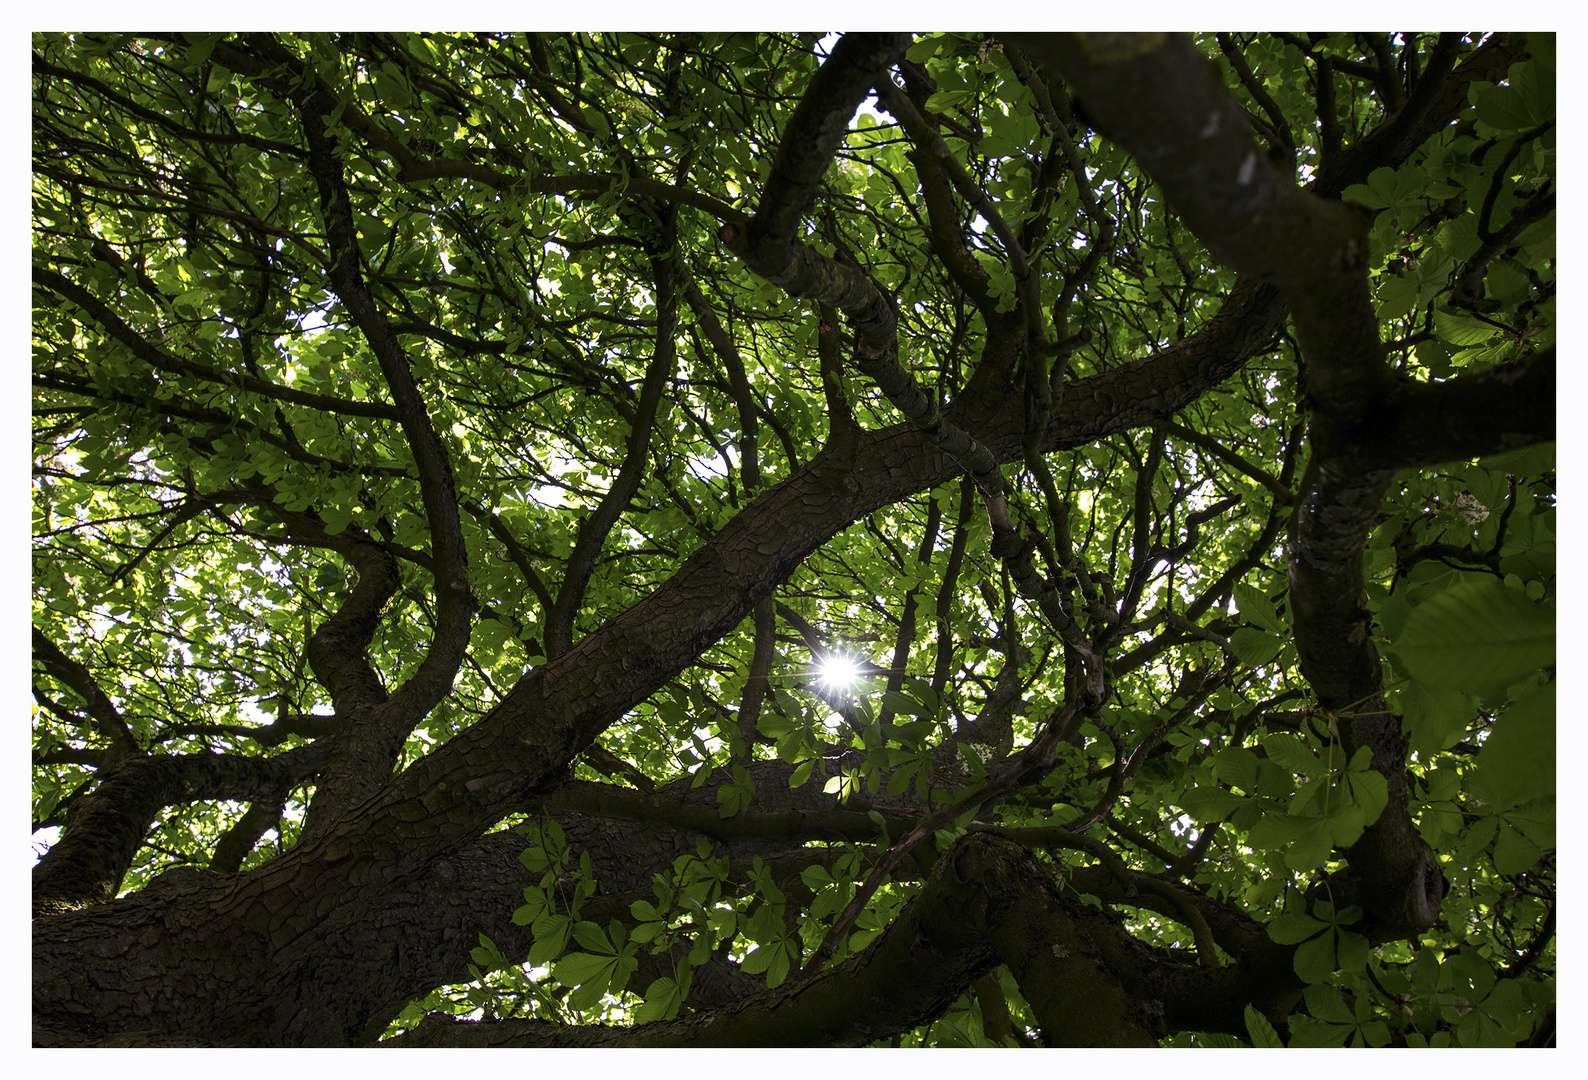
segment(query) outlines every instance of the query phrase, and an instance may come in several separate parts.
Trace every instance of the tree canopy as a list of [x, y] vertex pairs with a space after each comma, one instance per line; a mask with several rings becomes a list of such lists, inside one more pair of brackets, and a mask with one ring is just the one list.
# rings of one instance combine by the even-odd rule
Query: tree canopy
[[60, 34], [33, 37], [33, 827], [53, 840], [33, 869], [33, 1028], [38, 1045], [1455, 1045], [1554, 1044], [1555, 50], [1553, 34]]

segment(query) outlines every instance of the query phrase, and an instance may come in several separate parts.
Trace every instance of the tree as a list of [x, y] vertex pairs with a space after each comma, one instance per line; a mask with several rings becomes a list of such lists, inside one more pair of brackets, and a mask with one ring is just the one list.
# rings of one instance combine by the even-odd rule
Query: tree
[[59, 830], [33, 871], [33, 1028], [42, 1045], [1455, 1044], [1554, 1042], [1554, 38], [1550, 35], [167, 35], [38, 34], [34, 39], [34, 827]]

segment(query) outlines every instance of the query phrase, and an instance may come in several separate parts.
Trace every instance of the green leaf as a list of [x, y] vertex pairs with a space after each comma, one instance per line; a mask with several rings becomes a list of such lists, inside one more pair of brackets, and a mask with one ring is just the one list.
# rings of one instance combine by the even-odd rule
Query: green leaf
[[834, 879], [825, 867], [818, 865], [812, 865], [806, 867], [801, 873], [801, 880], [811, 891], [817, 891], [833, 883]]
[[1316, 828], [1316, 818], [1268, 811], [1251, 826], [1248, 832], [1248, 842], [1252, 847], [1262, 850], [1272, 850], [1282, 848]]
[[768, 980], [768, 989], [775, 988], [785, 980], [790, 970], [791, 958], [786, 942], [776, 949], [767, 970]]
[[1321, 769], [1321, 763], [1311, 749], [1299, 738], [1290, 734], [1281, 732], [1266, 734], [1260, 741], [1269, 758], [1281, 767], [1296, 775], [1311, 777], [1318, 775]]
[[1410, 740], [1410, 748], [1426, 759], [1436, 752], [1460, 741], [1476, 714], [1469, 695], [1446, 687], [1431, 685], [1410, 679], [1391, 691], [1391, 698], [1403, 717], [1403, 728]]
[[1308, 940], [1329, 927], [1329, 924], [1300, 912], [1289, 912], [1279, 916], [1268, 924], [1267, 931], [1270, 938], [1280, 944], [1295, 944]]
[[913, 778], [919, 767], [919, 762], [907, 764], [897, 769], [889, 776], [886, 786], [886, 794], [891, 798], [898, 797], [907, 791]]
[[1333, 845], [1331, 825], [1326, 819], [1315, 819], [1314, 824], [1302, 833], [1285, 853], [1284, 860], [1286, 866], [1297, 872], [1309, 871], [1323, 864], [1328, 858]]
[[764, 944], [760, 944], [750, 951], [740, 963], [740, 970], [748, 974], [761, 974], [766, 972], [770, 966], [776, 950], [771, 946]]
[[1294, 971], [1305, 983], [1322, 983], [1328, 980], [1336, 969], [1335, 940], [1337, 931], [1331, 930], [1302, 943], [1297, 948], [1293, 962]]
[[1337, 949], [1339, 970], [1346, 972], [1359, 972], [1366, 969], [1369, 955], [1369, 945], [1366, 937], [1355, 932], [1342, 930], [1338, 932], [1338, 944]]
[[1532, 868], [1542, 856], [1541, 849], [1502, 820], [1499, 828], [1493, 852], [1494, 868], [1503, 875], [1513, 876]]
[[190, 68], [199, 68], [208, 61], [216, 44], [227, 35], [223, 33], [211, 33], [191, 35], [192, 44], [187, 48], [183, 56], [185, 64]]
[[575, 952], [561, 958], [553, 967], [552, 975], [562, 985], [571, 987], [598, 984], [604, 990], [616, 968], [616, 958], [612, 956], [599, 956]]
[[730, 783], [719, 786], [717, 793], [717, 800], [719, 804], [719, 817], [728, 818], [736, 815], [747, 806], [747, 801], [744, 790], [736, 784]]
[[1231, 634], [1229, 639], [1231, 649], [1242, 664], [1249, 666], [1258, 666], [1269, 663], [1277, 656], [1284, 643], [1282, 639], [1275, 634], [1248, 627], [1242, 627]]
[[1550, 683], [1526, 695], [1500, 713], [1477, 758], [1479, 784], [1495, 809], [1503, 809], [1520, 802], [1549, 796], [1556, 791], [1556, 704], [1555, 683]]
[[1268, 1019], [1255, 1009], [1251, 1004], [1246, 1004], [1244, 1010], [1245, 1023], [1252, 1047], [1263, 1048], [1284, 1048], [1284, 1043]]
[[1256, 790], [1258, 773], [1258, 759], [1252, 751], [1243, 747], [1225, 747], [1215, 757], [1215, 771], [1220, 781], [1232, 787], [1237, 787], [1250, 794]]
[[596, 953], [612, 954], [616, 951], [604, 930], [596, 923], [589, 921], [578, 921], [573, 927], [573, 938], [586, 948]]
[[1493, 338], [1499, 331], [1496, 327], [1481, 320], [1441, 309], [1435, 312], [1435, 326], [1441, 340], [1458, 348], [1481, 344]]
[[941, 113], [946, 111], [950, 108], [974, 96], [970, 91], [960, 90], [953, 90], [949, 91], [939, 91], [929, 96], [925, 104], [926, 111], [933, 113]]
[[1195, 820], [1201, 822], [1218, 821], [1245, 803], [1247, 798], [1234, 793], [1215, 788], [1199, 788], [1187, 790], [1175, 802]]
[[1502, 87], [1491, 83], [1481, 83], [1473, 88], [1477, 119], [1495, 129], [1511, 131], [1521, 131], [1538, 125], [1541, 121], [1534, 95], [1525, 94], [1520, 88], [1513, 86]]
[[1239, 584], [1234, 587], [1233, 593], [1239, 613], [1249, 621], [1274, 634], [1283, 634], [1285, 630], [1273, 603], [1262, 591], [1247, 585]]
[[1304, 1015], [1293, 1015], [1290, 1024], [1291, 1039], [1290, 1048], [1336, 1048], [1345, 1046], [1354, 1031], [1350, 1025], [1331, 1024], [1316, 1021]]
[[532, 923], [533, 940], [527, 958], [533, 964], [546, 963], [561, 955], [565, 948], [571, 931], [573, 920], [566, 914], [544, 913]]
[[1552, 610], [1491, 578], [1454, 585], [1414, 608], [1391, 649], [1411, 677], [1428, 685], [1492, 695], [1555, 662], [1555, 619]]
[[635, 1011], [635, 1021], [641, 1024], [658, 1020], [670, 1019], [676, 1016], [685, 999], [685, 988], [671, 977], [665, 976], [653, 981], [645, 993], [643, 1002]]
[[1311, 985], [1304, 990], [1304, 998], [1308, 1012], [1316, 1019], [1327, 1022], [1354, 1026], [1356, 1018], [1343, 999], [1338, 989], [1330, 985]]
[[1376, 822], [1388, 804], [1388, 786], [1386, 778], [1376, 771], [1363, 771], [1350, 774], [1345, 778], [1345, 792], [1353, 806], [1360, 811], [1363, 825], [1370, 825]]
[[888, 690], [882, 696], [880, 702], [882, 708], [891, 710], [897, 714], [914, 715], [918, 714], [921, 708], [920, 704], [909, 696], [899, 691]]

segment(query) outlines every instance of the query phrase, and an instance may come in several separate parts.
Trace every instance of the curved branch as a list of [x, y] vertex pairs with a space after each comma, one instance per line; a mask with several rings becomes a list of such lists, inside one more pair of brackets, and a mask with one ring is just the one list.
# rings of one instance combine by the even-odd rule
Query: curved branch
[[[372, 349], [392, 394], [400, 423], [417, 468], [421, 494], [430, 530], [436, 592], [437, 620], [431, 643], [415, 674], [397, 693], [412, 725], [449, 691], [467, 645], [473, 602], [451, 465], [430, 419], [424, 396], [416, 384], [405, 354], [390, 325], [373, 301], [362, 273], [364, 262], [336, 143], [329, 126], [338, 104], [326, 91], [297, 95], [305, 139], [309, 149], [309, 167], [317, 185], [331, 253], [330, 283]], [[281, 57], [291, 56], [271, 42]]]
[[[1148, 963], [1120, 925], [1099, 911], [1060, 894], [1049, 873], [1022, 845], [986, 834], [963, 836], [938, 863], [920, 892], [870, 947], [831, 970], [693, 1016], [632, 1027], [582, 1026], [573, 1029], [545, 1021], [517, 1020], [473, 1022], [431, 1013], [417, 1029], [384, 1045], [423, 1046], [863, 1046], [918, 1026], [940, 1016], [980, 977], [1002, 962], [1011, 968], [1033, 1008], [1047, 1045], [1155, 1045], [1163, 1033], [1161, 1019], [1143, 1008], [1127, 986]], [[856, 1001], [873, 1004], [857, 1011]]]
[[1024, 285], [1030, 277], [1031, 270], [1023, 247], [986, 192], [953, 153], [941, 136], [917, 110], [907, 95], [887, 78], [877, 82], [876, 90], [880, 104], [898, 119], [913, 143], [932, 158], [939, 162], [956, 190], [990, 225], [1003, 248], [1010, 267], [1018, 281]]
[[580, 522], [572, 550], [568, 557], [562, 586], [546, 617], [544, 643], [548, 660], [563, 654], [572, 644], [574, 623], [603, 544], [639, 489], [646, 470], [652, 433], [665, 390], [676, 369], [677, 295], [670, 262], [677, 256], [670, 213], [664, 225], [664, 250], [652, 256], [657, 320], [652, 357], [645, 374], [623, 461], [616, 478], [596, 508]]
[[680, 260], [678, 265], [685, 298], [713, 352], [726, 369], [730, 390], [740, 417], [739, 455], [742, 481], [747, 494], [753, 493], [761, 487], [758, 443], [759, 423], [757, 412], [758, 401], [748, 379], [746, 367], [735, 343], [702, 293], [695, 279]]
[[396, 409], [384, 403], [347, 400], [297, 390], [238, 372], [224, 372], [175, 356], [151, 344], [104, 303], [74, 282], [52, 269], [36, 266], [32, 269], [34, 282], [70, 301], [94, 319], [113, 338], [128, 348], [130, 352], [157, 370], [191, 377], [230, 388], [237, 387], [285, 402], [299, 404], [337, 414], [384, 419], [397, 419]]
[[233, 826], [227, 830], [216, 844], [209, 867], [212, 872], [227, 873], [236, 872], [264, 834], [279, 824], [283, 813], [285, 798], [289, 789], [283, 789], [276, 798], [256, 799]]
[[1382, 422], [1366, 445], [1352, 446], [1347, 453], [1364, 468], [1416, 468], [1507, 452], [1555, 439], [1557, 382], [1554, 346], [1499, 367], [1462, 374], [1439, 383], [1407, 383], [1397, 385], [1382, 416]]
[[[429, 647], [412, 677], [379, 707], [353, 715], [349, 727], [337, 737], [334, 761], [312, 807], [312, 833], [361, 800], [386, 780], [411, 729], [450, 689], [467, 649], [474, 607], [452, 470], [406, 357], [387, 319], [374, 302], [363, 276], [363, 259], [333, 125], [341, 111], [338, 100], [313, 75], [304, 80], [304, 65], [271, 37], [259, 35], [250, 39], [273, 67], [259, 79], [296, 103], [326, 229], [330, 257], [329, 284], [368, 342], [392, 393], [398, 419], [417, 469], [421, 496], [429, 526], [437, 615]], [[363, 679], [366, 694], [373, 688]]]
[[85, 665], [63, 652], [35, 625], [32, 630], [33, 659], [44, 666], [46, 671], [76, 692], [84, 701], [89, 715], [111, 746], [108, 756], [102, 760], [104, 765], [112, 764], [124, 755], [143, 753], [126, 722]]
[[318, 627], [305, 646], [308, 662], [317, 679], [329, 693], [337, 716], [346, 719], [359, 715], [389, 700], [385, 688], [365, 654], [385, 607], [400, 586], [396, 560], [384, 550], [369, 542], [354, 542], [344, 553], [358, 573], [358, 583], [335, 613]]
[[99, 773], [96, 787], [74, 801], [60, 839], [32, 869], [34, 915], [44, 915], [113, 899], [152, 822], [165, 806], [217, 799], [270, 800], [316, 773], [329, 755], [325, 743], [316, 743], [269, 758], [207, 754], [129, 757]]
[[821, 68], [816, 72], [784, 129], [755, 217], [745, 226], [745, 260], [761, 277], [777, 278], [788, 262], [799, 221], [813, 203], [818, 187], [856, 111], [880, 75], [897, 62], [912, 39], [909, 34], [850, 33], [841, 38]]

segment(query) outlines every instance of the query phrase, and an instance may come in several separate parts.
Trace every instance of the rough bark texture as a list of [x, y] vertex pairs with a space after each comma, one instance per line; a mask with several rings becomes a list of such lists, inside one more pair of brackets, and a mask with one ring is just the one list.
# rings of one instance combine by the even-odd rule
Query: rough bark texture
[[[1207, 248], [1241, 276], [1213, 315], [1179, 341], [1083, 379], [1024, 368], [1075, 345], [1041, 340], [1042, 312], [997, 313], [982, 267], [966, 255], [952, 196], [986, 201], [967, 174], [940, 167], [945, 141], [893, 78], [909, 35], [844, 37], [788, 121], [754, 215], [645, 175], [516, 176], [517, 163], [430, 159], [339, 97], [314, 67], [266, 36], [215, 46], [228, 68], [293, 102], [323, 223], [325, 281], [376, 358], [390, 403], [345, 401], [269, 387], [280, 399], [400, 424], [430, 528], [426, 585], [435, 620], [427, 652], [391, 693], [365, 655], [403, 578], [387, 546], [355, 529], [330, 537], [312, 516], [276, 515], [292, 542], [338, 551], [361, 577], [305, 644], [308, 663], [336, 706], [322, 739], [275, 757], [145, 755], [105, 692], [46, 640], [34, 647], [50, 675], [77, 688], [116, 749], [33, 874], [33, 1029], [35, 1045], [369, 1046], [404, 1006], [436, 987], [468, 980], [469, 951], [485, 933], [508, 958], [525, 957], [533, 935], [511, 917], [539, 876], [520, 862], [524, 836], [500, 827], [515, 814], [555, 816], [598, 883], [584, 918], [619, 917], [702, 838], [730, 860], [742, 887], [756, 858], [792, 893], [819, 840], [874, 841], [879, 819], [894, 839], [941, 807], [907, 794], [839, 802], [820, 786], [850, 760], [820, 760], [813, 783], [790, 791], [787, 762], [749, 761], [757, 797], [736, 817], [717, 813], [721, 773], [646, 790], [571, 781], [572, 766], [600, 737], [755, 614], [755, 678], [764, 680], [774, 637], [774, 590], [851, 523], [969, 473], [978, 481], [1003, 555], [1043, 593], [1068, 697], [1053, 717], [1099, 716], [1111, 678], [1096, 646], [1155, 648], [1125, 640], [1150, 567], [1173, 553], [1146, 547], [1149, 500], [1144, 498], [1123, 599], [1089, 639], [1068, 612], [1099, 603], [1091, 580], [1059, 586], [1031, 569], [1034, 544], [1012, 525], [999, 466], [1153, 427], [1160, 433], [1136, 480], [1147, 493], [1175, 415], [1270, 350], [1289, 322], [1307, 362], [1308, 464], [1297, 488], [1254, 469], [1294, 510], [1288, 545], [1290, 596], [1301, 670], [1324, 710], [1351, 711], [1341, 730], [1348, 751], [1367, 746], [1389, 786], [1389, 806], [1348, 854], [1373, 939], [1409, 938], [1438, 920], [1446, 882], [1410, 817], [1400, 721], [1389, 713], [1364, 590], [1363, 547], [1397, 470], [1553, 439], [1554, 353], [1433, 386], [1402, 384], [1386, 367], [1364, 262], [1365, 222], [1335, 197], [1377, 167], [1402, 160], [1466, 104], [1466, 88], [1515, 58], [1502, 38], [1428, 76], [1376, 133], [1330, 163], [1304, 192], [1256, 146], [1247, 118], [1189, 39], [1160, 35], [1020, 35], [1035, 65], [1069, 83], [1102, 133], [1131, 152]], [[859, 429], [834, 378], [829, 441], [782, 482], [763, 486], [752, 449], [743, 507], [654, 590], [580, 639], [574, 627], [591, 567], [637, 489], [675, 362], [678, 301], [710, 313], [670, 231], [652, 254], [659, 327], [618, 482], [577, 534], [578, 570], [554, 599], [519, 546], [511, 552], [554, 615], [544, 663], [530, 669], [475, 723], [398, 770], [412, 730], [449, 692], [466, 655], [474, 609], [451, 466], [398, 328], [370, 290], [343, 162], [351, 147], [392, 160], [404, 184], [451, 176], [493, 189], [592, 194], [618, 185], [675, 218], [680, 205], [716, 214], [726, 252], [762, 278], [845, 319], [857, 369], [913, 422]], [[1109, 792], [1080, 830], [998, 831], [979, 823], [939, 851], [928, 836], [896, 875], [922, 887], [868, 949], [769, 991], [722, 955], [696, 970], [688, 1017], [627, 1028], [430, 1016], [393, 1046], [863, 1046], [928, 1024], [1002, 965], [1012, 974], [1050, 1046], [1151, 1046], [1175, 1030], [1246, 1034], [1247, 1004], [1283, 1022], [1302, 989], [1288, 948], [1228, 903], [1178, 879], [1131, 870], [1090, 830], [1168, 728], [1126, 760], [1116, 736]], [[818, 253], [804, 223], [857, 105], [883, 81], [881, 97], [917, 138], [930, 245], [987, 320], [985, 348], [963, 391], [946, 404], [923, 392], [899, 357], [894, 300], [849, 260]], [[254, 802], [207, 869], [173, 869], [134, 895], [114, 897], [162, 807], [205, 798]], [[224, 382], [161, 351], [66, 275], [36, 269], [34, 281], [158, 369]], [[230, 873], [279, 814], [290, 788], [317, 781], [301, 841], [260, 867]], [[1080, 893], [1159, 911], [1191, 928], [1195, 949], [1151, 949]], [[752, 445], [755, 403], [730, 331], [712, 317], [702, 331], [723, 360]], [[531, 49], [524, 76], [573, 130], [589, 122], [536, 67]], [[1010, 637], [998, 702], [1020, 706], [1020, 644]], [[766, 693], [755, 681], [738, 715], [749, 747]], [[1099, 865], [1069, 873], [1033, 852], [1083, 850]], [[933, 763], [963, 795], [971, 781], [948, 744]], [[1010, 721], [991, 708], [961, 733], [986, 743]], [[1208, 670], [1181, 684], [1197, 710], [1223, 675]], [[669, 974], [671, 958], [644, 956], [636, 983]], [[823, 325], [823, 356], [833, 361], [837, 328]]]
[[[556, 790], [573, 758], [611, 723], [738, 623], [794, 566], [833, 534], [875, 509], [953, 477], [952, 462], [924, 447], [916, 429], [903, 425], [862, 436], [842, 461], [826, 453], [750, 505], [653, 595], [526, 678], [484, 719], [393, 778], [381, 791], [315, 839], [251, 874], [214, 881], [197, 879], [153, 902], [144, 893], [35, 923], [34, 971], [57, 973], [35, 980], [35, 1037], [44, 1043], [81, 1042], [84, 1017], [93, 1017], [92, 1032], [223, 1032], [245, 1045], [342, 1045], [359, 1040], [402, 996], [374, 995], [369, 987], [408, 982], [406, 930], [397, 934], [388, 914], [428, 888], [438, 862], [479, 839], [491, 823]], [[1049, 445], [1072, 446], [1170, 414], [1267, 342], [1277, 327], [1277, 309], [1255, 290], [1239, 290], [1206, 330], [1150, 359], [1075, 384], [1055, 418]], [[977, 409], [975, 426], [1006, 461], [1020, 455], [1017, 403], [1006, 399], [1001, 411]], [[122, 990], [86, 994], [83, 965], [128, 971]], [[197, 963], [203, 993], [190, 997], [175, 985], [153, 994], [153, 970], [163, 979]], [[151, 952], [141, 958], [118, 951], [117, 941], [142, 941]], [[49, 875], [58, 846], [34, 873]], [[102, 951], [88, 946], [83, 936], [106, 942]], [[476, 942], [465, 935], [458, 945], [464, 953]], [[35, 903], [54, 899], [36, 888]]]

